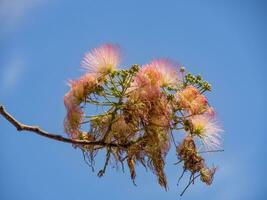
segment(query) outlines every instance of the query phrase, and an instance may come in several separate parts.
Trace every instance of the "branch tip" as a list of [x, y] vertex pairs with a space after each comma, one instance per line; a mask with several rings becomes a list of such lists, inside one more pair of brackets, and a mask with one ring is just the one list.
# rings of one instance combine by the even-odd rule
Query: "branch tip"
[[38, 126], [32, 126], [26, 125], [20, 122], [16, 119], [9, 113], [6, 111], [3, 105], [0, 105], [0, 115], [1, 115], [9, 122], [19, 131], [26, 131], [35, 133], [38, 135], [51, 139], [58, 141], [72, 144], [77, 145], [84, 145], [82, 146], [89, 145], [95, 145], [103, 147], [115, 147], [126, 148], [131, 144], [123, 144], [109, 143], [102, 141], [90, 141], [80, 140], [63, 137], [62, 135], [58, 135], [50, 133], [42, 129]]

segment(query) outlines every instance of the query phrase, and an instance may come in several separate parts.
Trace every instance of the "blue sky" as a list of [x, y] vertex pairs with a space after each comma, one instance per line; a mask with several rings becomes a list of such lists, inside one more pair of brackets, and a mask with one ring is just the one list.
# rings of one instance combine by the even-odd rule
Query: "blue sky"
[[[0, 102], [22, 122], [34, 125], [38, 125], [51, 132], [63, 134], [63, 121], [65, 114], [63, 97], [67, 90], [66, 79], [79, 77], [83, 72], [79, 66], [84, 52], [104, 42], [112, 42], [120, 44], [124, 51], [124, 66], [136, 63], [141, 64], [157, 57], [168, 57], [176, 60], [187, 67], [193, 73], [200, 74], [212, 84], [213, 92], [208, 95], [209, 101], [217, 110], [219, 119], [224, 128], [223, 145], [225, 152], [209, 155], [209, 161], [219, 166], [214, 182], [210, 187], [197, 183], [189, 189], [182, 199], [240, 200], [265, 199], [267, 186], [265, 172], [267, 166], [266, 155], [266, 100], [267, 26], [267, 4], [264, 0], [238, 1], [233, 0], [217, 1], [170, 0], [162, 1], [123, 1], [53, 0], [1, 0], [0, 8]], [[130, 200], [143, 199], [179, 199], [179, 194], [183, 188], [176, 186], [177, 177], [181, 174], [181, 167], [173, 166], [174, 154], [170, 152], [166, 169], [169, 183], [169, 191], [165, 192], [156, 182], [156, 178], [142, 168], [138, 169], [137, 188], [131, 183], [128, 170], [125, 174], [109, 167], [105, 177], [99, 178], [87, 167], [80, 152], [67, 144], [57, 142], [28, 133], [19, 133], [0, 116], [0, 159], [0, 199], [7, 200], [96, 199], [126, 199]], [[101, 155], [97, 161], [97, 167], [103, 166]]]

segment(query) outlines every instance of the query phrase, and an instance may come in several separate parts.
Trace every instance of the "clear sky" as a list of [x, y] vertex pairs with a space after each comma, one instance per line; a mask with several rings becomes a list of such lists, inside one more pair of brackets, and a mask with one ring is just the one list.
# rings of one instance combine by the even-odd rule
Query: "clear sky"
[[[209, 101], [217, 110], [219, 119], [224, 128], [223, 145], [225, 152], [208, 155], [209, 161], [220, 167], [210, 188], [198, 182], [188, 190], [182, 199], [235, 200], [267, 199], [266, 165], [266, 100], [267, 26], [267, 2], [263, 0], [240, 1], [230, 0], [221, 1], [207, 0], [177, 0], [153, 1], [139, 0], [131, 1], [99, 0], [95, 1], [83, 0], [1, 0], [0, 5], [0, 103], [5, 105], [8, 110], [24, 123], [40, 126], [48, 131], [63, 134], [63, 121], [65, 114], [63, 98], [68, 89], [66, 79], [79, 77], [83, 72], [80, 68], [80, 61], [84, 52], [105, 42], [112, 42], [120, 44], [124, 51], [124, 66], [136, 63], [141, 64], [157, 57], [167, 57], [177, 60], [195, 74], [201, 74], [213, 85], [213, 92], [208, 95]], [[172, 164], [175, 158], [174, 152], [170, 152], [166, 169], [169, 183], [169, 191], [165, 191], [158, 185], [154, 176], [142, 168], [138, 168], [137, 187], [132, 184], [127, 170], [125, 174], [109, 167], [105, 176], [100, 178], [88, 168], [84, 162], [80, 151], [67, 144], [54, 141], [28, 133], [19, 133], [0, 116], [0, 200], [43, 200], [62, 199], [66, 200], [103, 199], [129, 200], [148, 199], [158, 200], [167, 199], [178, 199], [184, 185], [180, 187], [176, 186], [177, 179], [183, 169]], [[100, 156], [95, 165], [99, 168], [104, 163]]]

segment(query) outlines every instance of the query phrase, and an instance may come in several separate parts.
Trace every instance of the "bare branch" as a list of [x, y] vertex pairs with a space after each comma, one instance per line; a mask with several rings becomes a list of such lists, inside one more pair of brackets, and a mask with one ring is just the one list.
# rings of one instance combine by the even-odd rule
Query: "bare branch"
[[63, 136], [50, 133], [43, 130], [37, 126], [32, 126], [26, 125], [22, 123], [17, 120], [9, 113], [5, 110], [4, 106], [0, 105], [0, 114], [15, 127], [19, 131], [25, 131], [32, 132], [41, 136], [55, 140], [62, 142], [78, 145], [95, 145], [109, 147], [115, 147], [126, 148], [130, 145], [128, 144], [121, 144], [109, 143], [102, 141], [93, 141], [77, 140], [64, 137]]

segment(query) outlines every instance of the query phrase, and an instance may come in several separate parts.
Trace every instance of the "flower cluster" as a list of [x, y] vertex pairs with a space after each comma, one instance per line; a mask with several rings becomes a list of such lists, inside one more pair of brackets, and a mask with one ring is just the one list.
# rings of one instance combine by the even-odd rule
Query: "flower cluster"
[[[178, 161], [183, 163], [183, 170], [191, 173], [189, 183], [199, 176], [202, 182], [211, 185], [216, 168], [208, 168], [200, 152], [217, 151], [220, 146], [221, 130], [217, 122], [215, 112], [208, 102], [204, 92], [212, 90], [210, 84], [203, 80], [201, 76], [195, 76], [187, 72], [184, 67], [169, 59], [156, 59], [142, 66], [133, 65], [128, 69], [118, 69], [121, 56], [120, 49], [117, 45], [105, 44], [85, 54], [81, 65], [86, 69], [86, 73], [77, 80], [69, 81], [70, 91], [63, 97], [67, 113], [65, 120], [65, 130], [72, 139], [93, 142], [78, 146], [83, 152], [87, 160], [93, 165], [95, 156], [101, 149], [106, 150], [106, 160], [103, 168], [97, 175], [102, 176], [111, 160], [115, 160], [115, 166], [121, 164], [123, 169], [125, 161], [129, 168], [132, 180], [135, 181], [136, 176], [135, 167], [139, 162], [145, 167], [150, 169], [157, 176], [159, 184], [167, 190], [167, 179], [164, 171], [166, 155], [173, 144], [176, 149]], [[102, 113], [95, 115], [88, 115], [87, 105], [93, 105], [97, 107], [101, 107]], [[185, 135], [183, 140], [178, 146], [176, 137], [181, 131]]]

